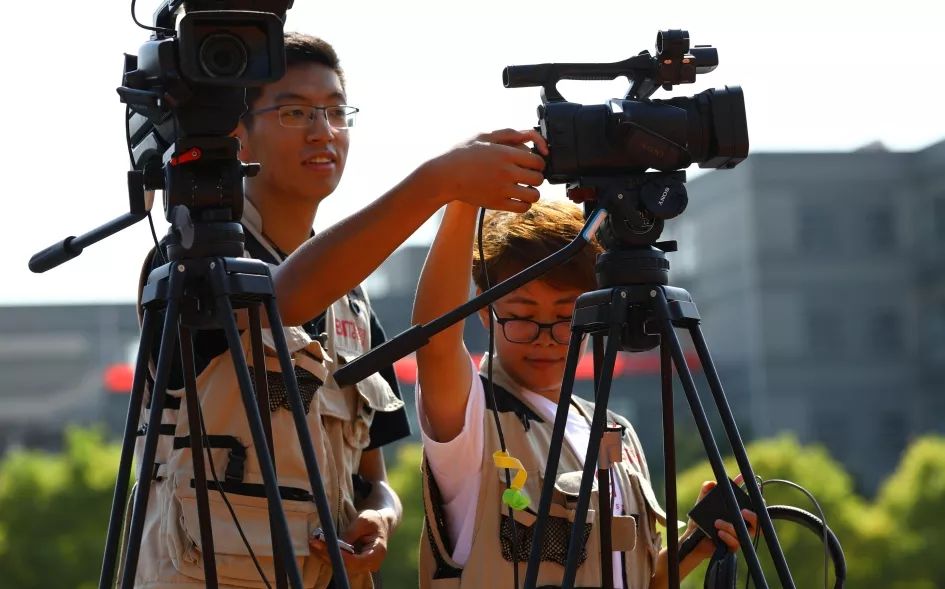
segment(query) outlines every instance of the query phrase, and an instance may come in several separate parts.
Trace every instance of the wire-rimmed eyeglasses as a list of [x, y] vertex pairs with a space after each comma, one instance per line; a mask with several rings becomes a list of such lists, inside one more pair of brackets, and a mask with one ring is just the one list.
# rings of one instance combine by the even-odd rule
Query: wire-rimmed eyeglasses
[[291, 128], [305, 128], [314, 124], [321, 112], [329, 126], [335, 129], [347, 129], [353, 127], [359, 108], [347, 105], [322, 106], [297, 104], [299, 105], [279, 105], [248, 111], [246, 115], [255, 115], [274, 111], [278, 113], [279, 122], [281, 126]]

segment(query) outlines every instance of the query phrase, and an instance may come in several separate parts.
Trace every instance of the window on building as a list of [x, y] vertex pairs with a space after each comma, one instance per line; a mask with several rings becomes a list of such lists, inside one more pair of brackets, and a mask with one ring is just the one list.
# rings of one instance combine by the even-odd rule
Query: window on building
[[935, 197], [933, 197], [931, 211], [933, 226], [933, 234], [936, 240], [941, 242], [945, 242], [945, 194], [940, 194]]
[[868, 318], [867, 328], [870, 347], [875, 350], [892, 353], [901, 351], [904, 345], [902, 334], [901, 316], [896, 309], [887, 308], [874, 311]]
[[808, 348], [813, 355], [826, 355], [835, 356], [842, 355], [845, 341], [842, 317], [838, 309], [833, 309], [823, 306], [811, 306], [806, 311], [806, 325]]
[[945, 301], [939, 301], [934, 304], [927, 305], [925, 320], [921, 322], [923, 327], [924, 337], [922, 343], [926, 353], [934, 359], [945, 359]]
[[798, 211], [798, 245], [800, 250], [811, 253], [822, 253], [835, 249], [839, 244], [837, 233], [837, 223], [834, 215], [823, 206], [807, 205], [801, 205]]
[[895, 248], [896, 242], [895, 214], [890, 206], [875, 206], [864, 211], [864, 238], [868, 251], [878, 252], [889, 251]]

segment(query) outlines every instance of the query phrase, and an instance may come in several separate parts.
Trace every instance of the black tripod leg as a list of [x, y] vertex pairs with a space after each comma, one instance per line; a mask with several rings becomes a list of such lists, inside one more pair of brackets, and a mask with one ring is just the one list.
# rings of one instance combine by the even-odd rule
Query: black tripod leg
[[668, 570], [668, 588], [673, 589], [678, 589], [680, 584], [679, 571], [679, 560], [678, 531], [676, 527], [678, 515], [676, 479], [676, 466], [674, 422], [674, 406], [671, 350], [665, 338], [661, 338], [660, 347], [660, 368], [662, 391], [662, 403], [665, 493]]
[[744, 477], [746, 486], [753, 505], [758, 506], [756, 511], [761, 529], [782, 586], [793, 589], [794, 585], [787, 563], [762, 496], [731, 409], [724, 394], [723, 388], [713, 363], [704, 337], [698, 324], [693, 324], [688, 328], [702, 365], [737, 463]]
[[[271, 419], [271, 411], [269, 405], [269, 397], [268, 380], [262, 338], [259, 305], [255, 304], [248, 308], [251, 339], [251, 351], [253, 359], [257, 404], [262, 418], [262, 423], [266, 438], [268, 451], [273, 462], [274, 470], [278, 473], [273, 443]], [[287, 589], [287, 580], [284, 567], [280, 559], [274, 559], [274, 575], [277, 589]], [[276, 533], [275, 514], [270, 508], [269, 513], [271, 539], [274, 551], [278, 554], [280, 550]]]
[[524, 583], [525, 589], [535, 589], [540, 565], [542, 543], [549, 513], [564, 435], [577, 366], [581, 350], [582, 332], [572, 330], [555, 421], [549, 447], [548, 459], [545, 469], [545, 476], [539, 502], [538, 514], [532, 529], [532, 543]]
[[333, 585], [338, 589], [349, 589], [348, 579], [338, 544], [334, 521], [323, 484], [304, 410], [300, 393], [283, 331], [279, 328], [282, 324], [277, 305], [274, 297], [266, 297], [265, 303], [269, 324], [277, 327], [272, 330], [273, 338], [287, 390], [287, 397], [291, 407], [301, 449], [305, 460], [316, 508], [325, 537], [333, 571]]
[[592, 354], [594, 370], [594, 385], [595, 395], [600, 382], [601, 366], [604, 354], [603, 334], [592, 334]]
[[176, 351], [176, 330], [178, 321], [180, 304], [185, 278], [183, 264], [173, 268], [169, 276], [168, 295], [164, 323], [162, 330], [148, 422], [136, 489], [132, 506], [132, 518], [126, 542], [126, 547], [121, 584], [122, 589], [131, 589], [134, 583], [147, 508], [157, 444], [163, 412], [167, 383], [173, 357]]
[[[613, 551], [612, 544], [612, 511], [610, 487], [611, 483], [610, 470], [614, 462], [619, 462], [622, 449], [622, 441], [619, 428], [613, 428], [607, 427], [604, 435], [599, 453], [597, 477], [599, 490], [598, 512], [599, 520], [599, 533], [601, 553], [601, 583], [603, 588], [610, 588], [614, 586], [612, 555]], [[601, 392], [600, 384], [604, 366], [604, 357], [603, 334], [595, 333], [593, 337], [593, 347], [595, 398]]]
[[194, 473], [194, 485], [200, 534], [200, 542], [206, 586], [214, 588], [218, 585], [216, 572], [214, 543], [210, 515], [207, 480], [204, 461], [204, 451], [199, 399], [197, 393], [195, 364], [194, 360], [192, 335], [188, 328], [179, 326], [179, 337], [187, 410], [192, 462]]
[[99, 585], [100, 589], [110, 589], [114, 581], [115, 569], [125, 514], [125, 508], [129, 487], [137, 426], [141, 417], [141, 410], [145, 380], [148, 369], [154, 327], [154, 313], [146, 308], [144, 313], [132, 387], [124, 431], [122, 447], [117, 478], [112, 502]]
[[602, 444], [600, 449], [597, 474], [599, 493], [598, 509], [600, 546], [601, 552], [601, 579], [602, 587], [606, 589], [614, 587], [612, 549], [613, 530], [612, 525], [612, 509], [610, 489], [611, 482], [610, 469], [614, 457], [611, 454], [610, 444], [617, 443], [617, 453], [616, 457], [619, 461], [622, 441], [619, 432], [619, 428], [612, 430], [607, 427], [601, 436], [609, 436], [616, 435], [616, 440], [609, 438], [607, 448]]
[[246, 414], [262, 476], [270, 510], [275, 512], [277, 538], [280, 539], [278, 556], [283, 562], [289, 575], [291, 585], [295, 589], [302, 589], [301, 575], [291, 549], [292, 545], [278, 487], [273, 464], [268, 452], [260, 414], [255, 401], [252, 383], [230, 301], [227, 296], [225, 285], [226, 278], [222, 260], [218, 260], [211, 274], [212, 284], [216, 297], [218, 319], [224, 330], [242, 396], [243, 405]]
[[[568, 552], [562, 584], [562, 589], [573, 589], [578, 563], [578, 553], [583, 537], [583, 528], [589, 507], [592, 486], [597, 467], [601, 441], [606, 423], [607, 406], [617, 352], [621, 344], [621, 325], [617, 324], [609, 328], [604, 358], [601, 368], [600, 384], [596, 392], [595, 409], [592, 421], [588, 446], [574, 519], [574, 523], [569, 542]], [[602, 575], [605, 568], [611, 571], [610, 585], [604, 585], [605, 589], [613, 588], [612, 571], [612, 553], [600, 554]], [[569, 407], [560, 400], [558, 414], [564, 411], [566, 417]], [[608, 509], [610, 505], [598, 506], [598, 511]]]
[[732, 523], [736, 530], [745, 559], [756, 587], [760, 589], [767, 589], [767, 584], [763, 574], [758, 556], [754, 548], [746, 525], [742, 517], [732, 488], [724, 482], [728, 479], [720, 452], [713, 437], [709, 423], [684, 356], [682, 348], [675, 332], [667, 299], [662, 288], [655, 288], [653, 292], [657, 316], [660, 322], [661, 334], [665, 341], [670, 345], [675, 366], [683, 387], [694, 419], [714, 474], [725, 499]]

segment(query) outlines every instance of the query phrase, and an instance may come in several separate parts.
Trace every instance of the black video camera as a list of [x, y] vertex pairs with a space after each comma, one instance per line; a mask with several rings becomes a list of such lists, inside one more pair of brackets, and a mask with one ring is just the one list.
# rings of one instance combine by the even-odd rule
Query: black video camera
[[129, 187], [132, 203], [143, 200], [144, 191], [163, 190], [165, 215], [172, 224], [173, 241], [188, 251], [194, 243], [195, 223], [239, 222], [243, 204], [242, 179], [257, 172], [259, 166], [242, 164], [238, 159], [239, 141], [229, 136], [246, 110], [245, 89], [281, 79], [285, 72], [283, 20], [294, 0], [165, 0], [155, 13], [151, 39], [140, 47], [138, 56], [125, 55], [123, 85], [117, 89], [122, 101], [127, 104], [127, 139], [133, 169], [129, 173]]
[[[650, 100], [650, 96], [659, 88], [670, 90], [674, 84], [693, 83], [697, 75], [713, 71], [718, 64], [717, 49], [707, 45], [690, 46], [688, 31], [681, 30], [659, 31], [656, 42], [656, 56], [645, 51], [624, 61], [609, 64], [581, 63], [543, 64], [505, 67], [502, 75], [505, 88], [542, 86], [542, 105], [538, 107], [539, 130], [550, 146], [544, 175], [550, 183], [568, 183], [568, 196], [577, 202], [597, 202], [611, 211], [611, 216], [598, 233], [607, 248], [623, 245], [647, 245], [656, 242], [665, 221], [682, 213], [687, 203], [684, 168], [696, 162], [703, 168], [733, 168], [748, 155], [748, 136], [743, 92], [739, 86], [708, 90], [692, 96]], [[560, 79], [593, 80], [613, 79], [624, 75], [632, 82], [625, 99], [613, 99], [604, 104], [586, 105], [569, 102], [555, 88]], [[650, 168], [664, 173], [644, 174]]]

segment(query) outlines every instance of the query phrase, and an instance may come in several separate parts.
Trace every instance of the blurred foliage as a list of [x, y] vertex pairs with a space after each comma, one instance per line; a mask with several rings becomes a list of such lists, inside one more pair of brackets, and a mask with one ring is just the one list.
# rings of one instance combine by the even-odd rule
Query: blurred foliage
[[107, 445], [101, 430], [70, 429], [66, 434], [65, 450], [58, 454], [20, 450], [9, 452], [0, 463], [0, 572], [0, 587], [22, 589], [48, 587], [77, 588], [95, 587], [99, 576], [107, 523], [117, 472], [120, 450], [117, 446]]
[[389, 543], [387, 557], [381, 571], [384, 588], [398, 589], [418, 586], [419, 540], [423, 524], [423, 507], [421, 477], [421, 464], [422, 452], [420, 444], [402, 444], [398, 450], [396, 461], [388, 473], [389, 483], [398, 494], [403, 504], [403, 519]]
[[[828, 523], [842, 544], [847, 564], [847, 586], [867, 589], [872, 588], [922, 589], [945, 586], [945, 562], [933, 557], [939, 542], [945, 542], [945, 531], [940, 524], [945, 521], [945, 437], [927, 437], [916, 440], [907, 449], [897, 469], [886, 481], [874, 502], [856, 495], [849, 474], [820, 446], [801, 446], [793, 437], [785, 437], [752, 443], [747, 448], [756, 475], [766, 479], [787, 479], [800, 484], [814, 495], [824, 512]], [[797, 587], [823, 586], [825, 554], [819, 538], [807, 530], [787, 522], [775, 522], [779, 538]], [[701, 482], [713, 478], [708, 464], [704, 463], [680, 474], [680, 510], [690, 507]], [[783, 485], [768, 484], [763, 492], [769, 505], [786, 504], [797, 506], [819, 516], [817, 508], [800, 492]], [[763, 542], [759, 551], [767, 579], [777, 579]], [[686, 587], [700, 587], [705, 569], [703, 565], [687, 580]], [[725, 467], [729, 473], [738, 473], [733, 459], [728, 459]], [[740, 578], [744, 579], [747, 568], [743, 559], [739, 564]], [[830, 567], [828, 587], [833, 585], [833, 571]]]
[[[802, 485], [815, 495], [843, 546], [847, 562], [849, 587], [911, 589], [945, 587], [945, 560], [934, 556], [945, 543], [945, 502], [945, 437], [927, 437], [916, 440], [906, 451], [896, 471], [885, 482], [873, 503], [855, 493], [850, 476], [821, 446], [803, 446], [792, 437], [781, 437], [752, 443], [747, 447], [755, 473], [765, 479], [787, 479]], [[106, 444], [100, 430], [68, 430], [64, 452], [57, 454], [32, 451], [11, 451], [0, 463], [0, 588], [32, 589], [41, 587], [86, 588], [97, 584], [108, 514], [119, 457], [119, 447]], [[404, 504], [404, 520], [393, 537], [382, 573], [383, 585], [391, 589], [417, 586], [418, 544], [422, 522], [420, 465], [421, 451], [418, 444], [403, 444], [392, 461], [389, 478]], [[779, 536], [798, 588], [823, 587], [824, 553], [818, 537], [790, 523], [777, 523]], [[678, 475], [680, 515], [687, 513], [703, 481], [713, 478], [709, 466], [704, 462]], [[800, 491], [772, 483], [763, 490], [768, 504], [791, 504], [817, 514], [817, 510]], [[759, 551], [769, 582], [779, 585], [762, 540]], [[701, 587], [705, 567], [700, 567], [684, 582], [684, 587]], [[725, 461], [728, 472], [737, 473], [733, 459]], [[738, 566], [743, 580], [747, 569], [743, 561]]]
[[906, 451], [897, 469], [886, 481], [878, 493], [876, 507], [896, 524], [895, 542], [876, 546], [872, 556], [883, 560], [883, 573], [890, 581], [888, 587], [903, 588], [945, 587], [945, 560], [937, 556], [945, 545], [945, 438], [929, 436], [916, 440]]

